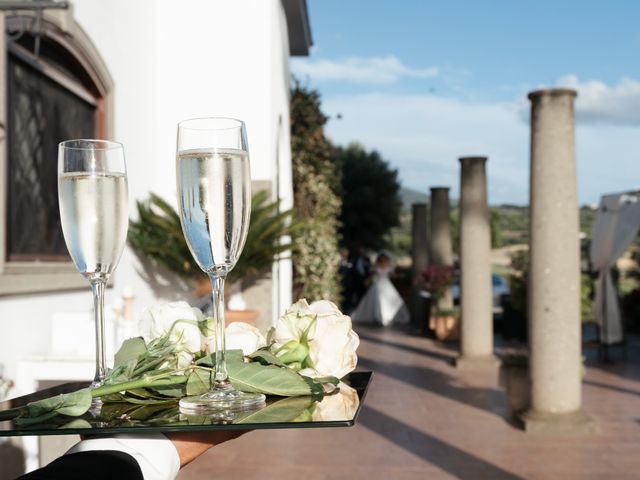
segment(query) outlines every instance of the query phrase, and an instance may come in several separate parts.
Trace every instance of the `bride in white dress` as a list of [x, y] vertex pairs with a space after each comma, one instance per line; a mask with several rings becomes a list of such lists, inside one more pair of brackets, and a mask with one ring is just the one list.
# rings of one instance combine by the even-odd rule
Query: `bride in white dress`
[[356, 323], [370, 323], [386, 326], [392, 323], [397, 324], [404, 324], [408, 323], [410, 319], [408, 310], [405, 304], [389, 277], [393, 270], [393, 265], [389, 254], [384, 253], [380, 253], [377, 258], [375, 264], [375, 279], [355, 309], [351, 314], [352, 321]]

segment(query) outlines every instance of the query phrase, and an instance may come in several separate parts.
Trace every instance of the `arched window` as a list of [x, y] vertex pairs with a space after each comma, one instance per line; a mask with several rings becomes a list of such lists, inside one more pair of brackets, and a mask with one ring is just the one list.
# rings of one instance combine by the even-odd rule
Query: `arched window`
[[69, 289], [87, 286], [70, 262], [60, 225], [57, 191], [57, 146], [60, 141], [75, 138], [108, 138], [110, 134], [112, 81], [97, 51], [81, 28], [69, 18], [69, 12], [57, 11], [44, 15], [33, 32], [34, 15], [28, 12], [3, 15], [2, 29], [7, 32], [0, 41], [0, 49], [7, 53], [0, 62], [0, 121], [4, 129], [0, 145], [0, 295]]

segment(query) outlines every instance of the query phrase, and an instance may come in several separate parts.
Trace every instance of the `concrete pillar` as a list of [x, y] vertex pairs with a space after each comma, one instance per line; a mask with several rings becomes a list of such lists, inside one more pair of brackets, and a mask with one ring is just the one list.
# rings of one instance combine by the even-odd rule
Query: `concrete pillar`
[[427, 203], [417, 203], [412, 205], [412, 297], [411, 314], [412, 324], [421, 331], [425, 329], [428, 313], [425, 308], [426, 303], [424, 298], [420, 295], [420, 291], [423, 290], [422, 272], [428, 264], [427, 222]]
[[546, 89], [529, 93], [531, 105], [530, 218], [530, 261], [528, 285], [528, 303], [531, 398], [531, 409], [522, 416], [526, 430], [534, 432], [557, 431], [589, 431], [594, 429], [594, 423], [581, 412], [581, 375], [580, 262], [574, 126], [574, 100], [577, 92], [567, 89]]
[[[431, 255], [430, 262], [432, 264], [447, 266], [453, 266], [453, 255], [450, 216], [449, 187], [431, 187], [431, 193], [430, 228], [431, 238], [430, 251]], [[451, 310], [453, 307], [453, 300], [451, 288], [448, 288], [440, 301], [438, 306], [440, 310]]]
[[493, 353], [493, 306], [490, 255], [491, 244], [490, 217], [487, 196], [486, 157], [464, 157], [459, 159], [461, 164], [460, 183], [460, 276], [461, 340], [461, 352], [455, 363], [459, 368], [495, 367], [499, 364]]

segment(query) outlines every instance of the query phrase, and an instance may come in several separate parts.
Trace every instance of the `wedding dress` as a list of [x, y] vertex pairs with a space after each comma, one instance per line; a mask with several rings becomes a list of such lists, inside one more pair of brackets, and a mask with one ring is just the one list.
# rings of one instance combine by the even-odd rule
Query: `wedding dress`
[[374, 282], [367, 291], [355, 309], [351, 314], [352, 321], [356, 323], [370, 323], [379, 324], [386, 326], [392, 323], [399, 324], [403, 324], [408, 323], [410, 319], [408, 310], [404, 302], [396, 289], [393, 285], [389, 277], [393, 270], [393, 267], [380, 267], [376, 266], [376, 277]]

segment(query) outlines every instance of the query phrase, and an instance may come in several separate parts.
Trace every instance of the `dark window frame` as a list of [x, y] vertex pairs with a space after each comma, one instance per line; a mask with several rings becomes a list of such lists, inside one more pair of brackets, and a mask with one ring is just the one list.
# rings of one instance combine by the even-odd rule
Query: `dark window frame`
[[64, 12], [45, 13], [40, 32], [42, 45], [47, 45], [58, 58], [48, 62], [36, 57], [26, 41], [8, 39], [4, 32], [25, 22], [23, 17], [33, 15], [25, 12], [11, 15], [0, 12], [0, 99], [0, 296], [69, 290], [87, 289], [86, 282], [79, 274], [70, 260], [43, 258], [34, 261], [27, 258], [7, 258], [8, 240], [7, 210], [8, 204], [8, 143], [7, 139], [8, 105], [8, 55], [14, 55], [80, 98], [96, 105], [96, 138], [111, 138], [113, 118], [112, 98], [113, 82], [103, 61], [92, 43], [81, 28]]

